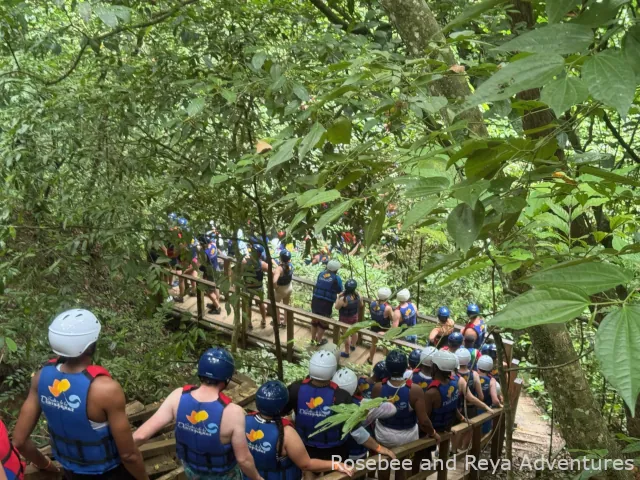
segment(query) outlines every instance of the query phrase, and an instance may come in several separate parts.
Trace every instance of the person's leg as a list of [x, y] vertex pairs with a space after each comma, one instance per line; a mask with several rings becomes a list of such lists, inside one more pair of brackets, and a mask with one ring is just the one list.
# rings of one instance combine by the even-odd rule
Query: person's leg
[[316, 341], [317, 341], [319, 345], [323, 345], [329, 342], [324, 338], [325, 330], [327, 329], [328, 325], [321, 322], [319, 322], [317, 330], [317, 336]]
[[351, 335], [351, 350], [355, 350], [357, 343], [358, 339], [358, 335], [357, 333]]
[[371, 340], [371, 345], [369, 353], [368, 364], [373, 364], [374, 357], [377, 349], [377, 341], [378, 341], [377, 337], [372, 337]]
[[[350, 356], [351, 337], [352, 336], [348, 336], [345, 340], [344, 345], [344, 354], [343, 356], [348, 358], [349, 354]], [[349, 327], [348, 327], [342, 329], [343, 336]]]
[[311, 341], [313, 345], [316, 341], [316, 338], [318, 327], [317, 323], [313, 320], [311, 326]]
[[266, 328], [266, 321], [267, 313], [266, 304], [261, 301], [259, 301], [259, 305], [260, 313], [262, 318], [261, 323], [262, 328]]

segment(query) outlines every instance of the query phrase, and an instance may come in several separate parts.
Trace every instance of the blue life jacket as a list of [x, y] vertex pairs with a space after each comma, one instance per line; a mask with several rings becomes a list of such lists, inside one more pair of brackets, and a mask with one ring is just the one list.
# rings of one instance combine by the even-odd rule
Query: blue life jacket
[[214, 270], [218, 271], [220, 270], [220, 266], [218, 262], [218, 250], [216, 246], [212, 242], [206, 250], [205, 248], [205, 254], [207, 257], [212, 266], [213, 266]]
[[386, 427], [395, 430], [406, 430], [413, 429], [417, 424], [417, 417], [415, 411], [412, 410], [410, 404], [410, 392], [412, 381], [408, 379], [405, 384], [399, 388], [395, 387], [388, 383], [388, 378], [382, 381], [382, 387], [380, 397], [384, 397], [389, 398], [389, 401], [395, 405], [397, 412], [393, 417], [378, 420]]
[[406, 325], [409, 327], [416, 325], [417, 319], [417, 314], [415, 306], [409, 302], [406, 306], [400, 307], [401, 319], [399, 325]]
[[235, 256], [235, 245], [233, 241], [234, 240], [229, 239], [227, 242], [227, 252], [229, 256]]
[[433, 426], [436, 431], [440, 432], [449, 430], [453, 423], [456, 417], [456, 411], [459, 405], [459, 392], [457, 379], [450, 379], [448, 384], [444, 384], [437, 380], [433, 380], [430, 385], [429, 389], [433, 388], [438, 389], [441, 399], [441, 407], [432, 409], [430, 419]]
[[422, 388], [423, 392], [426, 392], [428, 388], [430, 383], [432, 382], [432, 378], [424, 375], [421, 371], [420, 367], [413, 370], [413, 374], [411, 378], [412, 384], [416, 384]]
[[[289, 457], [283, 457], [284, 435], [284, 427], [292, 425], [287, 419], [281, 419], [281, 426], [278, 425], [277, 420], [267, 420], [262, 418], [257, 411], [246, 416], [246, 435], [249, 449], [255, 461], [256, 468], [264, 480], [300, 480], [302, 476], [301, 470], [293, 463]], [[247, 480], [247, 475], [242, 476]]]
[[308, 376], [300, 386], [295, 414], [296, 423], [296, 429], [305, 445], [318, 448], [330, 448], [342, 445], [347, 441], [342, 438], [342, 426], [338, 425], [314, 436], [311, 436], [319, 423], [334, 413], [329, 408], [334, 405], [335, 399], [335, 392], [339, 387], [331, 381], [329, 385], [322, 387], [317, 387], [311, 384], [311, 380]]
[[483, 400], [486, 405], [490, 407], [492, 403], [490, 388], [491, 376], [487, 374], [481, 373], [479, 371], [480, 381], [481, 385], [483, 394]]
[[358, 380], [358, 391], [361, 396], [366, 399], [370, 399], [373, 387], [376, 383], [368, 381], [366, 377], [359, 377]]
[[[467, 383], [468, 388], [475, 397], [478, 398], [478, 395], [476, 391], [475, 385], [475, 381], [473, 371], [471, 371], [464, 373], [458, 372], [457, 374], [458, 378], [463, 377]], [[464, 396], [462, 393], [460, 396], [460, 404], [462, 405], [464, 402]]]
[[339, 309], [340, 316], [345, 317], [351, 317], [358, 314], [359, 310], [360, 303], [360, 299], [359, 295], [355, 294], [346, 294], [344, 297], [347, 302], [347, 305]]
[[313, 295], [314, 297], [332, 302], [335, 302], [337, 298], [337, 294], [340, 292], [337, 273], [326, 270], [318, 275]]
[[381, 328], [385, 328], [387, 329], [391, 327], [391, 318], [385, 317], [384, 315], [386, 307], [390, 305], [386, 302], [372, 301], [370, 305], [370, 314], [372, 320], [378, 323]]
[[480, 325], [474, 325], [473, 327], [477, 334], [477, 338], [474, 344], [474, 348], [480, 349], [484, 341], [485, 336], [486, 332], [485, 321], [481, 317], [481, 321]]
[[220, 428], [224, 408], [232, 401], [221, 392], [217, 401], [207, 402], [199, 402], [189, 393], [199, 387], [188, 385], [183, 388], [176, 415], [176, 423], [175, 432], [177, 456], [192, 470], [205, 473], [221, 473], [229, 471], [237, 464], [231, 444], [222, 444], [220, 437]]
[[282, 286], [291, 284], [293, 278], [294, 270], [293, 264], [291, 262], [287, 262], [286, 265], [282, 263], [282, 273], [278, 279], [277, 285]]
[[[368, 449], [364, 446], [357, 443], [355, 439], [350, 435], [348, 435], [348, 439], [347, 441], [349, 449], [349, 457], [354, 458], [361, 458], [365, 457], [368, 453]], [[356, 396], [352, 396], [354, 404], [359, 406], [363, 398]]]
[[47, 420], [53, 455], [62, 465], [64, 469], [77, 474], [100, 475], [117, 467], [122, 463], [110, 429], [108, 425], [96, 430], [92, 426], [87, 415], [87, 397], [92, 382], [99, 376], [110, 376], [106, 369], [98, 366], [90, 366], [80, 373], [64, 373], [57, 370], [58, 360], [53, 360], [42, 368], [38, 384], [38, 395], [40, 406]]

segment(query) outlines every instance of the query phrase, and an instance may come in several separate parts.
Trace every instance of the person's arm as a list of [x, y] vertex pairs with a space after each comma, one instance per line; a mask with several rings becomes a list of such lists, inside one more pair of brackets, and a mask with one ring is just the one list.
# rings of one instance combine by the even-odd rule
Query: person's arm
[[[39, 469], [55, 472], [60, 471], [51, 461], [48, 457], [42, 454], [31, 440], [30, 436], [34, 429], [40, 417], [41, 413], [37, 390], [40, 376], [40, 371], [32, 379], [30, 389], [27, 397], [20, 411], [18, 419], [13, 432], [13, 444], [24, 457], [28, 461], [32, 463]], [[0, 465], [0, 471], [4, 472]]]
[[380, 395], [382, 387], [382, 383], [380, 381], [373, 386], [371, 397], [372, 399], [380, 397]]
[[279, 267], [275, 268], [273, 276], [273, 284], [276, 285], [277, 285], [277, 281], [278, 281], [281, 275], [282, 271], [282, 267], [281, 266], [277, 266]]
[[435, 328], [434, 327], [429, 335], [429, 343], [433, 345], [435, 342], [436, 344], [436, 339], [440, 332], [440, 328], [436, 327]]
[[338, 310], [341, 308], [346, 305], [346, 301], [344, 297], [345, 296], [338, 296], [336, 301], [334, 305], [334, 309]]
[[236, 460], [243, 474], [251, 480], [263, 480], [256, 468], [254, 460], [248, 447], [245, 429], [245, 414], [240, 406], [233, 404], [229, 404], [225, 409], [225, 414], [228, 415], [228, 419], [232, 422], [232, 428], [231, 443]]
[[0, 480], [8, 480], [7, 476], [4, 469], [0, 464]]
[[132, 432], [126, 412], [126, 399], [123, 391], [121, 387], [117, 382], [106, 376], [102, 376], [95, 379], [90, 388], [98, 390], [91, 393], [97, 394], [91, 396], [101, 400], [98, 406], [103, 409], [107, 417], [107, 421], [117, 449], [122, 462], [128, 472], [137, 480], [148, 480], [149, 478], [146, 472], [142, 456], [134, 442]]
[[426, 433], [427, 435], [432, 436], [439, 442], [440, 438], [433, 426], [426, 412], [425, 399], [425, 395], [420, 387], [416, 385], [412, 385], [410, 391], [410, 404], [416, 413], [420, 430]]
[[[468, 386], [468, 384], [465, 379], [461, 377], [458, 382], [459, 387], [459, 391], [463, 393], [467, 403], [475, 406], [482, 409], [487, 409], [488, 413], [493, 413], [490, 408], [485, 405], [483, 401], [482, 401], [473, 394], [472, 390]], [[464, 410], [462, 413], [464, 414]]]
[[496, 381], [494, 378], [491, 378], [490, 385], [490, 393], [491, 397], [492, 405], [496, 405], [500, 408], [502, 408], [502, 406], [499, 399], [497, 394]]
[[484, 400], [484, 395], [483, 393], [479, 375], [477, 372], [473, 371], [470, 373], [473, 375], [474, 379], [474, 386], [476, 393], [477, 398], [481, 399], [479, 400]]
[[[294, 464], [303, 471], [316, 472], [326, 472], [332, 470], [334, 465], [332, 461], [328, 460], [311, 459], [301, 439], [295, 429], [287, 425], [284, 429], [284, 449], [283, 454], [289, 457]], [[342, 463], [336, 463], [337, 470], [350, 476], [353, 476], [353, 469], [349, 469]]]
[[133, 435], [134, 440], [137, 446], [144, 444], [160, 430], [171, 423], [175, 420], [175, 414], [182, 392], [181, 388], [173, 391], [165, 400], [153, 416], [135, 431]]
[[396, 457], [395, 453], [383, 446], [378, 443], [375, 439], [364, 427], [361, 426], [356, 429], [350, 433], [352, 437], [358, 444], [363, 446], [370, 450], [372, 450], [379, 454], [387, 456], [393, 459], [397, 458]]
[[384, 318], [387, 318], [392, 321], [393, 319], [393, 309], [391, 306], [387, 305], [385, 308], [384, 314]]
[[263, 272], [267, 272], [268, 270], [268, 264], [266, 262], [262, 261], [261, 262], [261, 267]]

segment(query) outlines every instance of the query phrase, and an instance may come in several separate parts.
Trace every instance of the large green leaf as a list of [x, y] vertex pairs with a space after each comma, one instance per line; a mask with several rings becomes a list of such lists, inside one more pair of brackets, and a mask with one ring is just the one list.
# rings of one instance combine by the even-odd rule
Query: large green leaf
[[371, 209], [369, 222], [365, 227], [365, 247], [367, 251], [376, 243], [382, 233], [384, 223], [386, 216], [386, 209], [384, 203], [379, 202]]
[[588, 165], [580, 167], [580, 173], [593, 175], [603, 179], [611, 181], [617, 183], [640, 187], [640, 182], [632, 178], [617, 174], [612, 172]]
[[113, 28], [118, 26], [118, 18], [115, 11], [112, 7], [102, 6], [96, 6], [95, 11], [96, 15], [101, 19], [103, 23], [109, 27]]
[[640, 346], [640, 305], [626, 305], [621, 308], [609, 313], [599, 326], [596, 336], [595, 352], [607, 381], [616, 389], [631, 411], [634, 417], [637, 397], [640, 392]]
[[403, 222], [402, 227], [402, 231], [407, 231], [411, 227], [428, 215], [437, 205], [440, 200], [436, 197], [431, 197], [423, 200], [415, 204], [411, 209], [406, 215]]
[[293, 156], [294, 149], [298, 141], [298, 137], [284, 141], [278, 148], [276, 152], [270, 159], [267, 166], [267, 171], [271, 170], [274, 167], [290, 160]]
[[588, 98], [589, 92], [587, 87], [578, 77], [563, 77], [555, 80], [544, 87], [541, 94], [541, 101], [549, 105], [558, 117], [562, 115], [573, 106], [582, 103]]
[[327, 138], [331, 143], [335, 145], [340, 144], [349, 144], [351, 140], [352, 125], [350, 120], [346, 117], [343, 116], [334, 121], [334, 122], [330, 127], [327, 132]]
[[638, 81], [640, 81], [640, 24], [637, 24], [630, 29], [625, 36], [623, 43], [623, 52], [625, 61], [629, 63], [635, 71]]
[[357, 200], [350, 199], [342, 202], [325, 212], [317, 221], [314, 226], [316, 234], [319, 234], [320, 231], [332, 222], [336, 220], [342, 216], [344, 212], [348, 210]]
[[464, 9], [464, 11], [442, 29], [442, 32], [445, 33], [457, 26], [465, 23], [472, 19], [475, 19], [483, 13], [502, 4], [507, 3], [506, 0], [486, 0], [475, 4], [468, 4]]
[[507, 51], [520, 51], [549, 54], [567, 54], [585, 51], [593, 41], [593, 30], [587, 26], [561, 23], [544, 26], [528, 32], [515, 38], [497, 48], [498, 50]]
[[299, 156], [300, 160], [304, 159], [305, 155], [317, 144], [325, 133], [325, 129], [321, 123], [316, 122], [313, 126], [309, 132], [302, 141], [300, 145], [299, 152]]
[[447, 221], [447, 228], [449, 233], [457, 245], [461, 250], [466, 252], [471, 246], [477, 237], [482, 227], [484, 219], [484, 207], [482, 202], [477, 202], [474, 210], [466, 203], [459, 204], [449, 215]]
[[593, 56], [583, 64], [582, 75], [592, 96], [597, 100], [616, 109], [621, 116], [625, 117], [633, 102], [636, 85], [635, 73], [632, 67], [619, 52], [609, 51], [604, 51]]
[[506, 99], [524, 90], [540, 87], [548, 83], [564, 70], [564, 58], [556, 54], [533, 54], [509, 64], [495, 73], [478, 88], [466, 101], [462, 107], [467, 109], [483, 103]]
[[187, 108], [187, 112], [190, 117], [196, 116], [199, 113], [205, 108], [205, 100], [202, 98], [194, 98], [189, 104]]
[[516, 330], [544, 324], [563, 323], [573, 319], [582, 314], [586, 307], [590, 304], [590, 300], [586, 293], [577, 289], [549, 287], [531, 290], [515, 298], [499, 313], [489, 321], [489, 326], [497, 326]]
[[490, 186], [490, 182], [487, 180], [480, 180], [474, 181], [466, 180], [457, 184], [452, 187], [453, 195], [457, 199], [466, 203], [472, 208], [474, 208], [478, 199], [479, 199], [483, 192]]
[[567, 13], [579, 3], [577, 0], [551, 0], [546, 2], [546, 11], [548, 18], [549, 23], [556, 23], [560, 21]]
[[588, 262], [564, 267], [548, 269], [537, 273], [521, 281], [530, 285], [538, 287], [545, 287], [550, 286], [561, 287], [566, 286], [577, 287], [588, 294], [593, 294], [629, 283], [634, 278], [631, 273], [613, 264], [600, 262]]
[[631, 0], [589, 0], [584, 10], [579, 17], [574, 20], [574, 22], [591, 27], [596, 27], [608, 24], [609, 22], [613, 20], [621, 6], [629, 2]]
[[288, 229], [289, 231], [293, 231], [294, 228], [304, 219], [308, 212], [308, 209], [303, 209], [299, 211], [298, 211], [294, 217]]
[[412, 184], [412, 188], [408, 189], [406, 193], [406, 198], [415, 198], [429, 195], [440, 192], [448, 188], [450, 184], [449, 178], [436, 176], [437, 177], [421, 178]]
[[330, 190], [326, 191], [320, 191], [305, 203], [302, 207], [307, 208], [324, 203], [327, 203], [340, 198], [340, 192], [336, 190]]

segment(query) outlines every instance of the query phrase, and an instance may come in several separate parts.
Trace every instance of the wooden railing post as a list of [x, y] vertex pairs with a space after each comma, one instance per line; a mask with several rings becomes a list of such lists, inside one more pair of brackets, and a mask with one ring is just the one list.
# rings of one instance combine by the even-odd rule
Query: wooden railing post
[[335, 345], [339, 346], [339, 343], [341, 331], [341, 327], [340, 327], [337, 325], [333, 325], [333, 341]]
[[446, 466], [446, 463], [449, 457], [450, 443], [450, 438], [448, 438], [439, 444], [439, 451], [438, 458], [442, 459], [443, 465], [437, 468], [437, 480], [447, 480], [448, 476], [448, 470]]
[[[360, 307], [358, 313], [358, 322], [363, 322], [365, 317], [364, 314], [365, 314], [365, 310], [364, 305], [368, 305], [366, 303]], [[361, 345], [362, 344], [363, 336], [362, 334], [358, 333], [357, 345]]]
[[504, 441], [504, 429], [505, 421], [504, 414], [500, 414], [499, 416], [493, 418], [493, 434], [491, 440], [491, 460], [495, 463], [500, 459], [502, 448], [502, 444]]
[[228, 279], [230, 279], [231, 275], [231, 259], [227, 257], [225, 257], [223, 261], [223, 270], [224, 276]]
[[251, 298], [249, 297], [241, 296], [240, 300], [242, 305], [241, 312], [242, 310], [242, 321], [241, 338], [242, 348], [246, 350], [247, 336], [247, 330], [248, 324], [251, 320]]
[[472, 439], [470, 453], [475, 459], [474, 464], [476, 466], [471, 468], [469, 479], [473, 480], [479, 480], [479, 471], [477, 468], [478, 460], [480, 459], [481, 449], [482, 431], [482, 427], [484, 422], [474, 425], [472, 432]]
[[198, 321], [202, 321], [204, 318], [204, 295], [202, 289], [201, 289], [199, 284], [197, 284], [196, 287], [197, 310], [197, 315]]
[[287, 310], [285, 312], [286, 317], [287, 349], [287, 362], [293, 362], [294, 346], [294, 342], [293, 344], [294, 336], [294, 312]]

